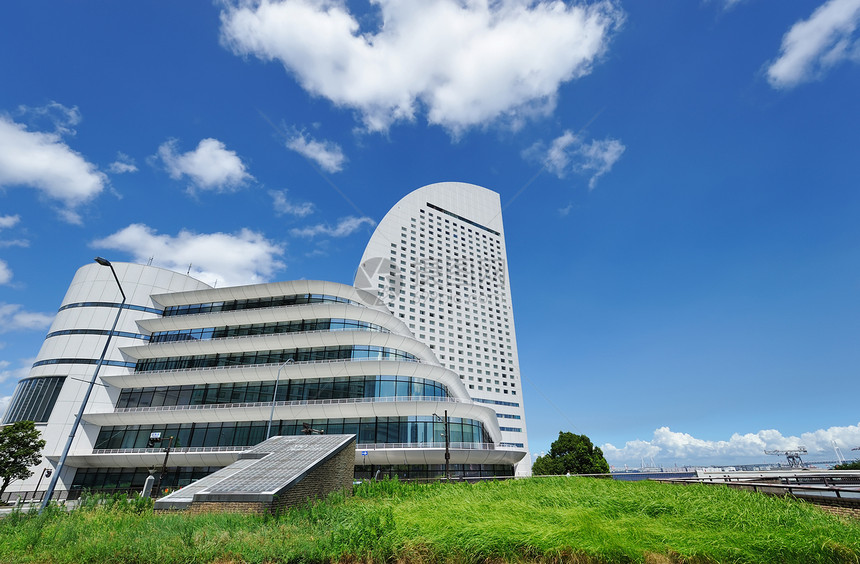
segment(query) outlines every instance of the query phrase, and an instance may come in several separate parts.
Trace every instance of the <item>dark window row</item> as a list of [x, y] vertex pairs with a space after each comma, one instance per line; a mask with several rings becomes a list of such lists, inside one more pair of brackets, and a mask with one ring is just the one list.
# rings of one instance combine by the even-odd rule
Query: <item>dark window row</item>
[[[359, 465], [355, 466], [354, 478], [359, 480], [370, 479], [397, 478], [401, 480], [422, 480], [442, 478], [445, 474], [445, 465]], [[514, 467], [510, 465], [450, 464], [450, 475], [453, 480], [487, 478], [514, 477]]]
[[[116, 426], [101, 427], [94, 449], [125, 449], [146, 448], [151, 433], [160, 432], [162, 437], [174, 436], [178, 442], [173, 443], [178, 447], [238, 447], [253, 446], [265, 440], [267, 421], [229, 422]], [[370, 417], [364, 418], [301, 420], [277, 420], [272, 423], [271, 435], [302, 435], [304, 422], [327, 434], [356, 434], [358, 443], [430, 443], [445, 444], [444, 423], [431, 416], [412, 416], [408, 417]], [[448, 422], [452, 442], [479, 443], [491, 442], [480, 421], [449, 417]]]
[[[67, 335], [107, 335], [111, 333], [109, 330], [93, 329], [71, 329], [55, 331], [47, 334], [46, 338]], [[144, 340], [150, 340], [149, 336], [143, 334], [119, 331], [113, 331], [113, 336], [139, 339]]]
[[437, 206], [428, 202], [426, 205], [430, 208], [460, 220], [466, 223], [474, 226], [484, 230], [498, 236], [500, 235], [500, 233], [476, 222], [454, 213]]
[[23, 421], [33, 421], [37, 423], [46, 423], [51, 413], [65, 380], [65, 376], [42, 377], [28, 378], [20, 381], [17, 386], [8, 410], [3, 420], [3, 425]]
[[[345, 399], [387, 397], [448, 397], [448, 390], [441, 383], [416, 377], [376, 375], [319, 379], [281, 380], [278, 385], [276, 401], [295, 401], [327, 399]], [[275, 385], [274, 381], [257, 382], [153, 387], [126, 389], [121, 392], [116, 407], [125, 408], [268, 402], [272, 401]]]
[[[76, 471], [71, 490], [83, 490], [142, 489], [146, 479], [150, 473], [150, 469], [143, 467], [137, 468], [81, 468]], [[204, 467], [170, 467], [161, 482], [161, 487], [171, 489], [183, 487], [222, 468], [220, 467]]]
[[167, 331], [153, 333], [151, 343], [199, 340], [207, 340], [231, 337], [278, 334], [297, 332], [355, 330], [366, 330], [382, 332], [388, 332], [388, 330], [376, 324], [355, 320], [331, 318], [333, 319], [308, 319], [273, 323], [251, 324]]
[[82, 307], [104, 307], [119, 308], [150, 313], [161, 315], [163, 310], [131, 304], [123, 304], [116, 302], [79, 302], [77, 303], [71, 303], [60, 307], [58, 311], [62, 311], [66, 309]]
[[479, 398], [473, 398], [473, 402], [495, 405], [500, 405], [514, 407], [519, 407], [519, 403], [514, 402], [510, 402], [498, 400], [491, 400]]
[[513, 432], [522, 432], [522, 428], [508, 427], [500, 427], [501, 432], [502, 431]]
[[319, 294], [296, 294], [292, 295], [245, 299], [174, 306], [166, 307], [163, 313], [164, 316], [186, 315], [204, 313], [278, 307], [319, 303], [345, 303], [359, 305], [358, 303], [343, 297]]
[[506, 414], [500, 413], [496, 413], [497, 418], [512, 419], [517, 419], [517, 420], [521, 419], [521, 415]]
[[[142, 490], [150, 469], [143, 467], [136, 468], [81, 468], [77, 470], [72, 486], [72, 491], [87, 490]], [[381, 479], [387, 477], [392, 478], [396, 477], [402, 480], [438, 479], [444, 476], [445, 465], [363, 465], [355, 466], [355, 479]], [[498, 477], [513, 477], [515, 468], [510, 465], [476, 465], [450, 464], [450, 472], [453, 479], [468, 479]], [[186, 467], [169, 467], [161, 483], [162, 487], [171, 490], [183, 487], [220, 469], [220, 467]]]
[[505, 447], [520, 448], [524, 448], [524, 444], [522, 443], [509, 443], [503, 442], [499, 444], [501, 445], [499, 446]]
[[297, 362], [305, 362], [327, 360], [395, 360], [418, 361], [417, 357], [409, 353], [392, 348], [376, 346], [346, 346], [335, 346], [232, 353], [159, 358], [139, 360], [136, 365], [136, 372], [164, 370], [183, 370], [187, 369], [272, 364], [278, 364], [290, 361]]

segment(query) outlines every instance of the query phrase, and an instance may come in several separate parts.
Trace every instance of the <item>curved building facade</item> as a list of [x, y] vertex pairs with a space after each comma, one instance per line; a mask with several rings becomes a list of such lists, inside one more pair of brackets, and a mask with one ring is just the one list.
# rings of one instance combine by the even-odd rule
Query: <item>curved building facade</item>
[[[3, 425], [22, 420], [34, 420], [47, 444], [42, 455], [48, 459], [34, 470], [34, 475], [29, 480], [13, 482], [7, 491], [11, 495], [21, 495], [15, 492], [34, 492], [43, 468], [52, 468], [60, 456], [110, 330], [120, 308], [122, 298], [110, 269], [94, 263], [82, 267], [75, 274], [27, 378], [19, 382], [3, 420]], [[153, 294], [208, 288], [206, 284], [190, 277], [161, 268], [116, 262], [114, 268], [127, 298], [100, 372], [102, 378], [133, 373], [135, 363], [122, 354], [121, 348], [148, 342], [149, 336], [137, 323], [161, 316], [162, 307], [151, 299]], [[87, 412], [111, 411], [121, 390], [110, 386], [96, 385], [88, 402]], [[98, 426], [84, 422], [77, 431], [71, 453], [91, 452], [99, 431]], [[76, 469], [67, 464], [59, 483], [61, 488], [71, 486]], [[46, 487], [48, 480], [42, 480], [41, 487]]]
[[[61, 490], [140, 487], [151, 469], [160, 466], [164, 457], [162, 445], [149, 446], [151, 434], [175, 438], [165, 487], [180, 486], [235, 461], [239, 453], [271, 436], [301, 434], [307, 427], [329, 434], [356, 434], [356, 477], [396, 474], [404, 478], [431, 478], [443, 475], [447, 414], [452, 477], [507, 476], [522, 454], [500, 445], [502, 436], [494, 410], [472, 401], [458, 375], [439, 363], [432, 350], [419, 339], [373, 295], [349, 285], [306, 280], [213, 289], [179, 274], [174, 284], [192, 289], [143, 285], [130, 279], [128, 272], [163, 273], [162, 269], [117, 264], [124, 290], [135, 298], [115, 337], [70, 454], [59, 486]], [[65, 378], [45, 427], [47, 465], [55, 464], [94, 365], [90, 361], [104, 343], [116, 310], [103, 295], [111, 290], [98, 266], [83, 267], [76, 278], [85, 275], [82, 287], [94, 288], [91, 276], [98, 276], [102, 288], [84, 296], [70, 290], [33, 370], [33, 378]], [[20, 383], [6, 420], [27, 409], [25, 399], [36, 394], [27, 378]], [[98, 316], [81, 314], [88, 308], [105, 308], [109, 314]], [[94, 340], [87, 350], [81, 351], [81, 339]], [[19, 489], [32, 491], [35, 485], [17, 483]], [[69, 310], [78, 314], [73, 320], [64, 315]], [[54, 394], [42, 393], [43, 403]], [[156, 290], [143, 299], [143, 291]]]
[[379, 223], [366, 248], [355, 279], [355, 286], [373, 294], [424, 343], [434, 352], [442, 365], [455, 373], [474, 402], [495, 410], [502, 434], [501, 444], [523, 454], [516, 471], [518, 475], [531, 475], [522, 390], [504, 232], [499, 194], [479, 186], [457, 182], [443, 182], [419, 188], [402, 198]]
[[355, 475], [359, 478], [388, 475], [404, 478], [433, 478], [443, 476], [447, 438], [452, 478], [530, 475], [522, 392], [499, 195], [487, 189], [461, 183], [442, 183], [421, 188], [404, 197], [380, 222], [366, 249], [353, 286], [311, 279], [215, 289], [191, 277], [155, 267], [115, 262], [114, 268], [128, 298], [124, 307], [110, 269], [93, 263], [77, 271], [28, 377], [20, 381], [2, 423], [33, 419], [47, 442], [42, 463], [29, 480], [13, 482], [6, 492], [10, 498], [35, 491], [44, 468], [55, 468], [118, 310], [121, 316], [58, 483], [58, 490], [140, 488], [151, 470], [162, 466], [165, 444], [150, 446], [150, 436], [174, 437], [164, 487], [182, 486], [236, 460], [241, 452], [273, 435], [295, 435], [311, 429], [329, 434], [356, 434]]

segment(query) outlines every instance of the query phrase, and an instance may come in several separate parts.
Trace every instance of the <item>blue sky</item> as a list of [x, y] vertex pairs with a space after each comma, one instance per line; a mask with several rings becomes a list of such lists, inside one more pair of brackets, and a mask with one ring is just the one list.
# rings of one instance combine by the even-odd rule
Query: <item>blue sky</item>
[[643, 457], [663, 466], [766, 461], [763, 450], [808, 446], [811, 459], [833, 460], [832, 440], [847, 456], [860, 441], [856, 396], [860, 366], [860, 103], [860, 0], [773, 2], [754, 0], [581, 3], [460, 1], [287, 2], [29, 2], [4, 5], [0, 28], [0, 394], [4, 405], [35, 355], [74, 271], [100, 254], [116, 261], [148, 261], [224, 285], [303, 278], [350, 282], [375, 223], [407, 192], [432, 182], [454, 180], [483, 185], [501, 193], [531, 451], [546, 451], [560, 429], [588, 434], [615, 466], [638, 466]]

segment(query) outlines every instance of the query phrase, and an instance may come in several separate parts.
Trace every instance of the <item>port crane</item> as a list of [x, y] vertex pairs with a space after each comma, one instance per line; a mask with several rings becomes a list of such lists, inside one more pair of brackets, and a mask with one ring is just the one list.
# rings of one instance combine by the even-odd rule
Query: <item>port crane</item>
[[799, 446], [792, 450], [766, 450], [763, 452], [767, 455], [784, 455], [788, 461], [789, 467], [796, 468], [800, 468], [804, 465], [800, 456], [808, 453], [808, 452], [805, 446]]

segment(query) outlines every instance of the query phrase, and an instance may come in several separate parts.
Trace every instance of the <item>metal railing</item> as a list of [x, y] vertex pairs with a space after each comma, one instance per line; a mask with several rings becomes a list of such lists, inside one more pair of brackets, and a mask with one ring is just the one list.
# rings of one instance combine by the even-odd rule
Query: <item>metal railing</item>
[[[162, 374], [166, 373], [206, 371], [239, 368], [253, 368], [270, 367], [277, 368], [281, 363], [260, 363], [258, 364], [238, 364], [221, 366], [178, 368], [158, 370], [149, 370], [131, 373], [135, 376], [140, 375]], [[324, 359], [320, 360], [294, 361], [291, 365], [314, 364], [319, 364], [341, 362], [376, 361], [412, 362], [425, 364], [426, 362], [417, 358], [413, 359], [403, 358], [370, 358], [359, 357], [355, 358]]]
[[[417, 442], [415, 443], [361, 443], [356, 446], [356, 451], [369, 450], [412, 449], [421, 449], [436, 448], [444, 450], [445, 446], [444, 442]], [[182, 447], [175, 449], [173, 453], [198, 453], [221, 452], [244, 452], [253, 446], [216, 446], [214, 447]], [[111, 454], [158, 454], [163, 452], [162, 448], [157, 447], [153, 448], [93, 449], [92, 453], [96, 455]], [[503, 448], [499, 449], [494, 443], [462, 442], [451, 442], [450, 448], [456, 450], [507, 450]]]
[[[152, 346], [164, 344], [197, 342], [218, 341], [228, 341], [236, 339], [245, 339], [253, 337], [259, 337], [285, 335], [306, 335], [320, 333], [326, 333], [350, 331], [361, 331], [391, 334], [390, 330], [383, 328], [378, 329], [354, 327], [322, 330], [316, 330], [268, 333], [256, 333], [245, 335], [239, 335], [220, 337], [198, 338], [180, 339], [182, 338], [170, 339], [165, 339], [161, 337], [156, 341], [149, 341]], [[167, 336], [171, 337], [180, 337], [185, 335], [177, 334]]]
[[[452, 403], [473, 404], [473, 402], [450, 397], [420, 396], [412, 396], [406, 397], [400, 396], [384, 397], [325, 399], [309, 400], [277, 401], [273, 403], [277, 407], [290, 407], [299, 406], [374, 403], [415, 402]], [[140, 413], [218, 409], [268, 407], [272, 405], [271, 401], [263, 402], [226, 403], [216, 404], [181, 405], [173, 406], [154, 406], [127, 408], [117, 408], [112, 412], [90, 413], [86, 415], [98, 415], [116, 413]]]
[[[357, 444], [356, 450], [376, 450], [399, 449], [421, 449], [436, 448], [445, 450], [445, 442], [422, 442], [420, 443], [363, 443]], [[450, 450], [497, 450], [496, 445], [492, 443], [458, 442], [454, 442], [450, 443]]]
[[[182, 447], [171, 450], [173, 454], [184, 453], [232, 452], [243, 452], [252, 446], [213, 446], [211, 447]], [[93, 449], [92, 454], [96, 455], [109, 454], [163, 454], [164, 449], [160, 447], [152, 448], [137, 448], [103, 449]]]
[[818, 484], [800, 484], [795, 478], [795, 483], [790, 483], [791, 478], [779, 477], [779, 481], [768, 481], [758, 478], [719, 476], [721, 477], [654, 479], [658, 481], [679, 484], [693, 484], [700, 483], [714, 485], [725, 485], [732, 488], [752, 491], [772, 495], [787, 495], [804, 498], [822, 498], [845, 499], [860, 502], [860, 486], [855, 485], [849, 486], [827, 483], [828, 478], [824, 476], [819, 477], [822, 483]]

